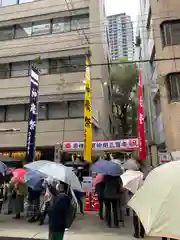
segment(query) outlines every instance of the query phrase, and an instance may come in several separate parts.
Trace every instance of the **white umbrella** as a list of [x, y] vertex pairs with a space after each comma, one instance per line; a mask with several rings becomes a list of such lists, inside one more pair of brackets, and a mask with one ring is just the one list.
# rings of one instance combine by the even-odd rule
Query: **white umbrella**
[[143, 173], [139, 171], [127, 170], [126, 172], [121, 175], [121, 178], [123, 183], [123, 187], [127, 189], [134, 194], [139, 188], [141, 185], [142, 187], [143, 181]]
[[134, 170], [134, 171], [139, 169], [139, 167], [136, 161], [137, 160], [135, 160], [131, 158], [132, 159], [128, 159], [124, 164], [124, 169], [127, 170]]
[[152, 236], [172, 238], [176, 239], [180, 239], [180, 226], [179, 222], [180, 210], [180, 193], [179, 189], [180, 185], [180, 161], [174, 161], [161, 166], [156, 168], [149, 173], [141, 188], [137, 191], [128, 204], [137, 214], [141, 221], [145, 229], [147, 235]]
[[64, 165], [57, 163], [44, 160], [38, 160], [40, 161], [33, 162], [25, 165], [25, 168], [33, 170], [38, 171], [49, 177], [53, 178], [66, 183], [70, 185], [72, 188], [73, 189], [78, 191], [83, 192], [83, 190], [79, 181], [77, 177], [72, 170], [67, 167], [64, 166]]

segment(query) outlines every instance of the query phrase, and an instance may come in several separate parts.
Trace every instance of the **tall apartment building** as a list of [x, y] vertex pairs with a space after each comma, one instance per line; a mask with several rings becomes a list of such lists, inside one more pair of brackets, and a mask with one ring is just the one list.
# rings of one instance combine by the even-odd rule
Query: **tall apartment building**
[[[178, 17], [180, 13], [180, 2], [176, 0], [169, 1], [167, 0], [147, 0], [149, 1], [140, 0], [141, 16], [141, 24], [144, 23], [140, 29], [140, 35], [141, 43], [140, 47], [141, 51], [141, 55], [143, 59], [149, 59], [150, 62], [141, 64], [144, 73], [145, 91], [151, 88], [151, 103], [150, 116], [146, 115], [150, 123], [151, 121], [151, 128], [149, 124], [149, 132], [152, 128], [154, 137], [151, 136], [159, 151], [167, 151], [172, 154], [173, 158], [179, 156], [180, 150], [180, 113], [179, 115], [180, 107], [179, 103], [180, 95], [180, 59], [179, 61], [180, 53], [180, 37], [179, 33], [180, 25], [180, 18]], [[147, 99], [147, 94], [144, 94], [145, 99]]]
[[110, 46], [112, 59], [123, 58], [127, 58], [130, 60], [132, 60], [134, 53], [134, 39], [133, 26], [133, 22], [131, 21], [131, 17], [126, 15], [125, 13], [121, 13], [121, 14], [112, 15], [107, 17], [109, 25], [109, 30]]
[[[104, 24], [105, 14], [104, 1], [88, 0], [74, 0], [67, 4], [65, 0], [1, 0], [0, 15], [0, 80], [1, 84], [0, 91], [0, 129], [19, 128], [21, 132], [9, 133], [0, 133], [0, 151], [20, 150], [24, 152], [26, 143], [27, 132], [28, 109], [30, 86], [30, 79], [29, 75], [31, 66], [40, 55], [41, 61], [39, 67], [41, 71], [40, 80], [40, 91], [38, 120], [36, 142], [37, 149], [46, 153], [46, 159], [52, 158], [54, 145], [58, 142], [69, 141], [83, 141], [83, 114], [84, 87], [85, 69], [85, 55], [90, 52], [91, 54], [90, 60], [92, 64], [99, 64], [91, 67], [92, 97], [93, 112], [96, 112], [96, 126], [93, 125], [93, 140], [102, 140], [110, 138], [111, 112], [109, 78], [109, 53], [107, 39], [107, 29]], [[51, 157], [48, 158], [47, 151]]]

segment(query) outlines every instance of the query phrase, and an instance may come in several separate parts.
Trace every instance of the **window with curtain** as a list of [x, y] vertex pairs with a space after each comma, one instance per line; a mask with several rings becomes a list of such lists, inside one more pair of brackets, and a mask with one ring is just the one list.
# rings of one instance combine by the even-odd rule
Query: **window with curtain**
[[164, 46], [179, 45], [180, 43], [180, 20], [175, 20], [171, 21], [167, 21], [162, 23], [161, 26], [161, 32], [163, 44]]
[[10, 77], [10, 65], [8, 64], [0, 64], [0, 79], [5, 79]]
[[68, 17], [64, 17], [66, 18], [61, 18], [53, 19], [52, 30], [53, 33], [56, 33], [61, 32], [59, 33], [63, 32], [61, 33], [65, 32], [69, 32], [70, 30], [70, 18]]
[[48, 106], [48, 119], [59, 119], [68, 118], [68, 104], [65, 102], [51, 102], [53, 103], [49, 103]]
[[25, 105], [21, 104], [17, 104], [19, 105], [13, 105], [7, 106], [6, 111], [6, 121], [24, 121], [25, 115]]
[[12, 63], [11, 70], [11, 77], [21, 77], [28, 76], [29, 74], [29, 62], [15, 62], [17, 63]]
[[9, 27], [4, 27], [0, 28], [0, 41], [11, 40], [14, 38], [14, 31], [13, 26], [7, 26]]
[[84, 101], [78, 100], [79, 101], [75, 101], [69, 102], [69, 117], [76, 118], [80, 118], [84, 116]]
[[46, 21], [41, 21], [33, 23], [32, 31], [32, 35], [34, 36], [46, 34], [50, 33], [50, 27], [51, 29], [50, 25], [51, 26], [50, 20], [44, 20]]
[[16, 39], [21, 38], [26, 38], [31, 36], [32, 34], [32, 23], [25, 23], [21, 24], [17, 24], [15, 27], [15, 37]]
[[4, 106], [0, 106], [0, 122], [4, 122], [5, 120], [5, 107]]
[[169, 97], [170, 101], [180, 101], [180, 73], [173, 73], [168, 75], [166, 80], [168, 93], [169, 93]]

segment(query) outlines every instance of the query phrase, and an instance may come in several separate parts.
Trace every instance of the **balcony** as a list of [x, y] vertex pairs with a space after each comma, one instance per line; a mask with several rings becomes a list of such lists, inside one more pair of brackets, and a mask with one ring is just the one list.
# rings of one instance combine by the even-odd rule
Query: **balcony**
[[[72, 94], [76, 94], [84, 92], [84, 85], [83, 81], [84, 77], [84, 72], [74, 72], [76, 73], [56, 74], [48, 75], [44, 75], [40, 76], [40, 95], [42, 96], [49, 95], [49, 96], [53, 95]], [[28, 97], [29, 99], [29, 91], [30, 77], [18, 77], [20, 78], [1, 79], [0, 97], [0, 106], [1, 105], [6, 104], [2, 102], [1, 101], [2, 100], [6, 99], [6, 101], [11, 101], [7, 103], [10, 104], [12, 100], [13, 104], [15, 104], [15, 103], [13, 99], [16, 99], [17, 103], [19, 103], [20, 99], [24, 97]]]
[[164, 129], [162, 117], [162, 114], [160, 113], [159, 117], [157, 117], [154, 123], [155, 140], [155, 141], [157, 145], [158, 145], [164, 142], [165, 142]]

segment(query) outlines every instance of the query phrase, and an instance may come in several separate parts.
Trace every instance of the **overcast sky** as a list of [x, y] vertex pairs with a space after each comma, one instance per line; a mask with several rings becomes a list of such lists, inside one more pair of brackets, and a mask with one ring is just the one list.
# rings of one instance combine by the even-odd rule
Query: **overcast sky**
[[107, 15], [111, 15], [125, 12], [132, 17], [132, 21], [137, 21], [138, 10], [139, 4], [139, 0], [105, 0], [106, 4], [106, 11]]

